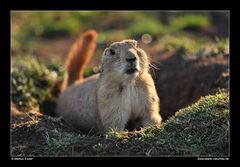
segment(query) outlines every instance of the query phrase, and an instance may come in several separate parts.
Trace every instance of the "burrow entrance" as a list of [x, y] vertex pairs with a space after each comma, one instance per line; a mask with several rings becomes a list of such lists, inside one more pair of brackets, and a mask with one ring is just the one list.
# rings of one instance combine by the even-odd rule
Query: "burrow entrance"
[[180, 109], [192, 104], [196, 101], [201, 97], [216, 92], [219, 88], [223, 88], [228, 89], [229, 85], [229, 54], [208, 55], [201, 57], [186, 57], [184, 49], [178, 49], [180, 50], [171, 53], [169, 52], [153, 58], [153, 62], [160, 62], [160, 64], [152, 63], [158, 68], [151, 68], [151, 73], [156, 85], [157, 91], [160, 98], [160, 111], [163, 118], [165, 120], [170, 116]]

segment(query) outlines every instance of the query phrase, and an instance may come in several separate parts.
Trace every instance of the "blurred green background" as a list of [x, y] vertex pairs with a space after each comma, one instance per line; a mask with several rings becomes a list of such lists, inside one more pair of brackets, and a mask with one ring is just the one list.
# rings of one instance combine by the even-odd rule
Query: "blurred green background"
[[[17, 11], [11, 13], [11, 43], [13, 55], [24, 53], [39, 55], [44, 58], [54, 55], [61, 57], [65, 55], [73, 41], [84, 31], [90, 29], [94, 29], [99, 33], [97, 55], [101, 55], [102, 50], [108, 44], [115, 41], [131, 38], [141, 41], [145, 39], [146, 43], [153, 49], [157, 49], [152, 52], [160, 52], [163, 47], [173, 48], [180, 47], [186, 47], [190, 53], [201, 48], [203, 44], [215, 43], [219, 43], [217, 49], [222, 49], [224, 44], [228, 44], [228, 30], [229, 12], [211, 12], [203, 11], [199, 12], [169, 11], [148, 12], [132, 11], [113, 11], [109, 12], [97, 11], [78, 11], [30, 12], [32, 11], [26, 12]], [[55, 41], [49, 44], [48, 41]]]

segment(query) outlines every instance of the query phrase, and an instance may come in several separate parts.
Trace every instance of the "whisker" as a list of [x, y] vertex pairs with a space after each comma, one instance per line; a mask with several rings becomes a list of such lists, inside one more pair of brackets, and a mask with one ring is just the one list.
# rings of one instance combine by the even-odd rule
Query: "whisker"
[[150, 69], [151, 69], [154, 76], [154, 78], [156, 78], [155, 69], [154, 71], [151, 67]]
[[[155, 66], [151, 63], [148, 64], [153, 68], [157, 70], [159, 70], [161, 69]], [[159, 64], [160, 64], [160, 63], [159, 62]]]

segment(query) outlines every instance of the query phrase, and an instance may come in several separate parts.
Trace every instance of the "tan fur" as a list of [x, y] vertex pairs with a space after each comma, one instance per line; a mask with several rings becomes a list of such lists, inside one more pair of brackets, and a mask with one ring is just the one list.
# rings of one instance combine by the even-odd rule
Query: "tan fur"
[[96, 31], [92, 30], [88, 30], [90, 31], [85, 32], [75, 43], [72, 48], [69, 54], [65, 64], [65, 69], [64, 80], [61, 89], [61, 91], [65, 90], [67, 87], [74, 83], [74, 81], [79, 80], [83, 80], [83, 73], [86, 66], [90, 60], [95, 50], [96, 44], [97, 35]]
[[[122, 131], [125, 129], [130, 122], [134, 126], [133, 129], [147, 126], [148, 125], [160, 125], [162, 119], [159, 113], [159, 99], [157, 95], [153, 80], [148, 72], [148, 64], [149, 66], [148, 58], [144, 51], [137, 46], [137, 42], [133, 40], [125, 40], [120, 42], [116, 42], [110, 45], [110, 47], [105, 49], [102, 62], [101, 73], [90, 77], [84, 80], [77, 81], [63, 92], [61, 94], [58, 100], [57, 114], [84, 132], [104, 133], [112, 128]], [[127, 74], [126, 71], [130, 68], [130, 64], [138, 69], [135, 73]], [[133, 55], [136, 57], [136, 61], [132, 63], [127, 62], [126, 59]], [[111, 54], [110, 49], [114, 50], [115, 54]]]

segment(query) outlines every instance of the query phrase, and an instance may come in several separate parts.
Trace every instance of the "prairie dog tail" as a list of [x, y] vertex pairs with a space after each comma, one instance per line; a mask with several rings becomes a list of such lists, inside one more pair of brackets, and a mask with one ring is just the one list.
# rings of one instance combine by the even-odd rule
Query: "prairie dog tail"
[[95, 30], [88, 30], [79, 37], [72, 47], [72, 48], [67, 57], [67, 59], [65, 65], [64, 79], [61, 87], [61, 91], [65, 90], [66, 88], [72, 84], [77, 80], [82, 80], [83, 78], [83, 73], [86, 66], [89, 62], [94, 52], [96, 47], [97, 33]]

